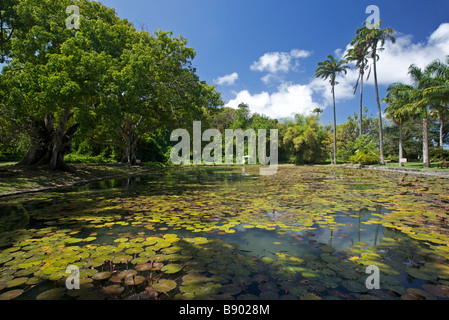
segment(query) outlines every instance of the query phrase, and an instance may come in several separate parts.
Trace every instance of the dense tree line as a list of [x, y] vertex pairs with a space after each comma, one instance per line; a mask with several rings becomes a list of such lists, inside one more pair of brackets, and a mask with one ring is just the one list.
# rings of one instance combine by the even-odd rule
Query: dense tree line
[[[250, 111], [251, 107], [243, 101], [237, 109], [225, 107], [220, 94], [214, 87], [199, 79], [192, 64], [196, 53], [182, 36], [174, 37], [171, 32], [138, 30], [127, 19], [120, 19], [113, 10], [99, 3], [88, 0], [75, 1], [80, 13], [79, 28], [69, 29], [66, 25], [66, 8], [73, 3], [69, 0], [3, 0], [0, 18], [0, 61], [6, 63], [0, 75], [0, 159], [20, 158], [20, 165], [46, 165], [53, 169], [70, 169], [65, 162], [96, 162], [111, 161], [135, 164], [139, 160], [147, 162], [170, 163], [170, 150], [174, 143], [170, 141], [170, 133], [177, 128], [192, 130], [193, 121], [201, 121], [203, 130], [215, 127], [224, 135], [226, 129], [279, 129], [279, 161], [301, 164], [349, 162], [356, 163], [384, 163], [386, 159], [400, 162], [401, 158], [422, 159], [425, 167], [432, 161], [443, 160], [446, 155], [443, 146], [448, 143], [449, 61], [435, 61], [423, 70], [411, 65], [409, 72], [414, 85], [392, 84], [383, 100], [387, 105], [385, 112], [388, 118], [383, 118], [377, 84], [378, 53], [386, 41], [394, 42], [393, 29], [370, 28], [363, 27], [357, 30], [351, 47], [342, 61], [330, 56], [318, 65], [315, 76], [329, 81], [333, 97], [334, 122], [323, 126], [321, 119], [322, 110], [316, 109], [309, 115], [298, 114], [290, 119], [273, 119]], [[359, 111], [348, 117], [347, 122], [337, 125], [335, 95], [337, 74], [344, 75], [351, 66], [360, 72], [353, 92], [360, 91]], [[376, 119], [363, 108], [363, 88], [366, 75], [374, 77], [378, 114]]]

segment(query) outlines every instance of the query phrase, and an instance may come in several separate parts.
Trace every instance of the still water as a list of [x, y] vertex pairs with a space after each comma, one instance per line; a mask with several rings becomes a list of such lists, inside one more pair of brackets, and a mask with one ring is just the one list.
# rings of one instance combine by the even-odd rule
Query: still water
[[[7, 198], [0, 207], [0, 298], [5, 299], [285, 299], [445, 299], [449, 275], [446, 256], [435, 253], [432, 248], [445, 245], [412, 238], [394, 226], [395, 203], [381, 195], [389, 185], [381, 185], [371, 176], [356, 177], [352, 172], [314, 168], [283, 167], [275, 177], [258, 176], [258, 167], [235, 167], [172, 168], [126, 179], [105, 181], [55, 191]], [[81, 286], [79, 290], [68, 290], [65, 285], [68, 265], [79, 267]], [[366, 280], [370, 274], [364, 272], [370, 264], [379, 267], [380, 290], [367, 289]]]

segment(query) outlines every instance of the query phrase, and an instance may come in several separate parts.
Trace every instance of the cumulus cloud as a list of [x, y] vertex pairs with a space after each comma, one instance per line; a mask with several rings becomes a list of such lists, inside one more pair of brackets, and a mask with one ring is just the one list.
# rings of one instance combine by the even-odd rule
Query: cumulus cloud
[[304, 50], [294, 49], [289, 52], [272, 52], [266, 53], [262, 56], [250, 66], [250, 70], [255, 71], [263, 72], [267, 72], [273, 74], [281, 72], [286, 73], [292, 70], [295, 70], [299, 65], [297, 59], [302, 58], [306, 58], [310, 56], [311, 52]]
[[[396, 43], [386, 42], [383, 51], [379, 52], [379, 61], [377, 65], [378, 75], [378, 80], [380, 85], [389, 85], [396, 82], [401, 82], [410, 84], [411, 80], [408, 71], [410, 65], [414, 64], [420, 68], [424, 68], [429, 64], [436, 59], [444, 60], [449, 53], [449, 23], [443, 23], [423, 42], [413, 42], [413, 36], [407, 34], [395, 33]], [[370, 81], [366, 84], [373, 84], [372, 77]], [[349, 44], [346, 49], [350, 48]]]
[[248, 103], [252, 111], [269, 116], [273, 118], [279, 118], [290, 117], [298, 113], [304, 114], [309, 113], [317, 107], [322, 107], [315, 102], [312, 97], [313, 92], [310, 86], [297, 84], [283, 83], [277, 88], [277, 91], [270, 93], [264, 91], [259, 93], [251, 94], [247, 89], [236, 93], [236, 97], [227, 103], [226, 107], [236, 108], [242, 102]]
[[238, 78], [239, 77], [238, 73], [234, 72], [234, 73], [220, 77], [214, 80], [214, 83], [218, 85], [233, 85]]
[[[272, 92], [266, 92], [252, 93], [247, 90], [243, 90], [239, 92], [234, 92], [235, 98], [228, 102], [227, 107], [237, 108], [239, 103], [244, 102], [248, 104], [252, 111], [269, 116], [273, 118], [289, 117], [294, 114], [299, 113], [307, 114], [317, 107], [324, 109], [332, 104], [332, 95], [329, 82], [321, 79], [312, 78], [307, 84], [297, 84], [283, 81], [282, 74], [295, 69], [298, 65], [295, 59], [309, 57], [311, 52], [295, 49], [289, 53], [281, 52], [267, 53], [251, 65], [251, 70], [268, 72], [262, 79], [266, 83], [276, 80], [281, 84]], [[388, 42], [384, 46], [385, 50], [379, 53], [378, 74], [379, 85], [387, 86], [395, 82], [411, 83], [408, 73], [408, 69], [411, 63], [423, 68], [436, 59], [444, 60], [449, 53], [449, 23], [443, 23], [423, 42], [414, 42], [411, 35], [397, 33], [395, 36], [396, 40], [395, 44]], [[358, 77], [358, 70], [352, 69], [345, 76], [339, 75], [337, 79], [338, 84], [335, 90], [337, 104], [342, 101], [355, 98], [353, 89]], [[346, 51], [351, 46], [347, 45], [346, 50], [336, 49], [335, 54], [341, 59]], [[373, 85], [373, 78], [372, 73], [369, 81], [365, 81], [365, 85]]]

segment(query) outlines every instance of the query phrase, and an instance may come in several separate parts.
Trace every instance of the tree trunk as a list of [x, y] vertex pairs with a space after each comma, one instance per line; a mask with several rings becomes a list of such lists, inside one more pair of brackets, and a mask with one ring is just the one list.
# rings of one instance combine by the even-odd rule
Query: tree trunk
[[360, 135], [363, 135], [363, 80], [364, 74], [362, 71], [361, 75], [360, 86], [360, 111], [360, 121], [359, 119], [360, 125]]
[[64, 155], [70, 150], [73, 136], [78, 130], [79, 124], [75, 124], [66, 131], [66, 127], [68, 120], [71, 116], [68, 109], [65, 109], [61, 117], [58, 127], [54, 128], [54, 115], [48, 115], [42, 120], [35, 120], [30, 127], [29, 134], [31, 138], [31, 144], [27, 153], [22, 159], [19, 165], [33, 166], [38, 165], [47, 165], [54, 170], [62, 170], [69, 171], [72, 169], [64, 163]]
[[122, 163], [130, 164], [131, 165], [135, 165], [137, 162], [136, 151], [137, 143], [137, 139], [135, 139], [134, 135], [131, 135], [123, 138], [125, 145], [125, 149], [122, 158]]
[[336, 122], [336, 110], [335, 93], [334, 89], [335, 87], [333, 83], [332, 85], [333, 103], [333, 113], [334, 131], [334, 136], [333, 147], [334, 151], [333, 158], [333, 164], [337, 165], [337, 156], [336, 158], [337, 147]]
[[439, 145], [443, 151], [444, 148], [444, 138], [443, 140], [444, 134], [444, 124], [443, 117], [440, 116], [439, 118], [440, 128], [439, 141]]
[[401, 160], [403, 157], [403, 143], [402, 126], [402, 122], [403, 121], [399, 122], [399, 166], [403, 166]]
[[43, 158], [47, 155], [51, 142], [51, 138], [54, 130], [53, 126], [54, 120], [53, 116], [47, 115], [41, 120], [33, 120], [26, 131], [27, 131], [31, 141], [31, 143], [27, 153], [21, 160], [17, 165], [29, 166], [33, 166], [39, 164]]
[[379, 123], [379, 137], [380, 157], [380, 162], [383, 166], [385, 163], [384, 159], [383, 140], [383, 133], [382, 118], [382, 114], [378, 89], [377, 73], [376, 60], [376, 50], [374, 50], [373, 53], [373, 62], [374, 60], [373, 67], [375, 88], [377, 104]]
[[429, 156], [429, 150], [428, 131], [428, 120], [426, 116], [423, 120], [423, 166], [424, 168], [428, 168], [430, 167]]

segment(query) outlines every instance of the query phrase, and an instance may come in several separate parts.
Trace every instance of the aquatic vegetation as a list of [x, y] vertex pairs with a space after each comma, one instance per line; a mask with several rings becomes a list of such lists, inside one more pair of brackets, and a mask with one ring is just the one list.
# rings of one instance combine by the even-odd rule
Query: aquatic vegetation
[[[315, 299], [448, 299], [449, 271], [449, 229], [446, 218], [449, 212], [449, 183], [441, 179], [406, 176], [401, 174], [343, 168], [313, 167], [281, 167], [274, 176], [257, 176], [258, 167], [249, 167], [248, 176], [242, 176], [238, 168], [230, 167], [172, 169], [151, 173], [129, 189], [68, 188], [60, 192], [48, 192], [7, 198], [0, 211], [0, 299]], [[380, 290], [367, 290], [365, 268], [374, 264], [380, 268]], [[68, 265], [76, 265], [80, 270], [81, 289], [67, 290], [65, 285]]]

